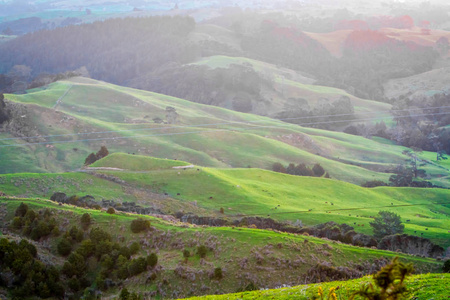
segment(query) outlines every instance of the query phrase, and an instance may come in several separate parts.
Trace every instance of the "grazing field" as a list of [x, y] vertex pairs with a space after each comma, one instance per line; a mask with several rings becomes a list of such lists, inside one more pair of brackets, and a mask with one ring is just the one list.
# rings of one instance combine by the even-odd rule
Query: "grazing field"
[[[180, 99], [144, 91], [121, 87], [89, 79], [78, 77], [70, 80], [53, 83], [46, 87], [33, 90], [24, 95], [6, 95], [6, 99], [14, 103], [24, 105], [28, 110], [26, 122], [20, 134], [0, 133], [0, 152], [5, 159], [0, 160], [0, 173], [35, 172], [60, 172], [76, 170], [82, 166], [89, 153], [97, 151], [101, 145], [106, 145], [110, 152], [121, 152], [188, 161], [193, 164], [210, 167], [252, 167], [271, 169], [273, 162], [290, 163], [305, 163], [309, 165], [320, 163], [333, 178], [359, 184], [369, 180], [389, 180], [389, 170], [398, 164], [404, 164], [407, 157], [401, 153], [405, 148], [347, 134], [303, 127], [267, 118], [194, 103]], [[423, 168], [444, 186], [449, 186], [442, 178], [448, 175], [448, 169], [439, 169], [441, 162], [432, 161]], [[152, 120], [157, 117], [165, 121], [167, 106], [175, 108], [178, 115], [175, 124], [157, 124]], [[15, 135], [37, 137], [33, 139], [19, 138]], [[20, 158], [11, 154], [21, 152]]]
[[[231, 293], [251, 285], [257, 288], [275, 288], [284, 284], [295, 287], [311, 277], [318, 265], [328, 265], [331, 270], [341, 270], [345, 276], [355, 276], [359, 269], [368, 272], [381, 262], [386, 262], [397, 256], [403, 261], [412, 262], [419, 273], [440, 272], [442, 263], [435, 260], [392, 252], [351, 246], [313, 237], [247, 228], [213, 227], [201, 227], [169, 222], [149, 216], [139, 216], [151, 222], [151, 231], [139, 233], [131, 233], [130, 224], [138, 216], [131, 214], [117, 213], [112, 215], [102, 211], [91, 210], [53, 203], [49, 201], [33, 199], [14, 199], [2, 197], [0, 201], [0, 206], [4, 213], [0, 216], [5, 224], [12, 220], [15, 211], [20, 203], [26, 203], [31, 210], [49, 209], [51, 214], [60, 222], [66, 224], [64, 230], [79, 225], [81, 214], [88, 213], [91, 217], [90, 228], [100, 228], [109, 233], [114, 241], [120, 240], [122, 245], [129, 245], [133, 242], [140, 242], [142, 246], [135, 257], [157, 252], [159, 269], [146, 271], [128, 280], [126, 285], [129, 290], [143, 293], [155, 291], [162, 297], [181, 298], [198, 295]], [[64, 263], [64, 258], [56, 254], [56, 245], [60, 238], [52, 236], [44, 240], [35, 242], [40, 258], [58, 265]], [[208, 249], [205, 257], [201, 258], [196, 252], [198, 245], [207, 245]], [[94, 279], [99, 270], [91, 259], [91, 264], [87, 268]], [[210, 274], [218, 267], [222, 269], [222, 279], [214, 279]], [[111, 288], [102, 296], [117, 295], [121, 289]], [[190, 254], [187, 259], [183, 258], [183, 249], [189, 250]], [[151, 280], [147, 280], [154, 271], [158, 275]], [[10, 238], [9, 231], [2, 230], [4, 236]], [[260, 272], [264, 270], [271, 272]]]
[[[327, 299], [331, 288], [335, 288], [338, 299], [348, 299], [352, 293], [359, 290], [361, 286], [372, 282], [371, 275], [363, 278], [349, 281], [338, 281], [315, 284], [304, 285], [293, 287], [286, 287], [270, 290], [246, 292], [233, 294], [195, 297], [188, 298], [194, 300], [221, 299], [225, 300], [240, 299], [290, 299], [307, 300], [314, 296], [318, 295], [319, 287], [324, 291], [324, 299]], [[450, 280], [450, 274], [424, 274], [422, 275], [415, 275], [407, 278], [406, 285], [409, 292], [408, 299], [447, 299], [448, 291], [445, 284]]]
[[[300, 221], [307, 226], [332, 221], [350, 224], [358, 232], [371, 234], [370, 223], [380, 210], [388, 210], [401, 215], [405, 228], [405, 233], [425, 237], [442, 246], [449, 247], [448, 230], [450, 226], [449, 190], [439, 189], [378, 187], [370, 189], [331, 179], [295, 176], [257, 169], [221, 169], [198, 167], [188, 167], [189, 163], [122, 154], [114, 154], [94, 163], [92, 174], [82, 173], [48, 174], [20, 174], [0, 175], [2, 191], [8, 195], [24, 197], [49, 197], [55, 192], [63, 192], [69, 195], [93, 195], [97, 200], [108, 199], [119, 201], [135, 202], [140, 205], [159, 209], [166, 213], [173, 214], [179, 211], [213, 217], [241, 218], [245, 216], [255, 216], [293, 222]], [[123, 171], [106, 170], [101, 168], [119, 168]], [[109, 178], [117, 178], [123, 181], [107, 180]], [[111, 177], [100, 177], [94, 175], [103, 174]], [[225, 214], [219, 212], [222, 207]], [[161, 194], [168, 198], [161, 199]]]

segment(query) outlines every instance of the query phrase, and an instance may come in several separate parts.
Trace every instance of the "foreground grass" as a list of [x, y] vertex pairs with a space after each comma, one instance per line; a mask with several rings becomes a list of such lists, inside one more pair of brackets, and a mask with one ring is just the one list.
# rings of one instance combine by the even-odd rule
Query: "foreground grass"
[[[372, 282], [371, 276], [367, 276], [360, 279], [345, 281], [339, 281], [314, 284], [268, 290], [256, 291], [222, 295], [196, 297], [188, 298], [192, 300], [213, 299], [221, 300], [244, 299], [296, 299], [303, 300], [312, 299], [312, 295], [317, 296], [319, 287], [323, 288], [324, 294], [324, 299], [327, 299], [329, 288], [337, 288], [336, 295], [339, 300], [348, 299], [351, 294], [359, 289], [360, 285], [365, 285]], [[407, 278], [406, 283], [409, 292], [406, 299], [448, 299], [448, 282], [450, 282], [450, 274], [427, 274], [415, 275]], [[359, 297], [355, 299], [363, 299]]]

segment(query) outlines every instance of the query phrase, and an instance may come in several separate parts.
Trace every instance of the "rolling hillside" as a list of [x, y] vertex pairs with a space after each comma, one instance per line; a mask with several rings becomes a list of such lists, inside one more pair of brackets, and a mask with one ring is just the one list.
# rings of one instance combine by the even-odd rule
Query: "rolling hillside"
[[[423, 32], [421, 28], [415, 27], [409, 29], [383, 28], [379, 31], [391, 38], [406, 42], [413, 42], [419, 45], [433, 47], [438, 39], [442, 37], [450, 38], [450, 32], [442, 30], [429, 30], [428, 34]], [[324, 33], [305, 33], [319, 42], [332, 54], [338, 57], [342, 56], [343, 45], [345, 40], [353, 30], [339, 30], [334, 32]]]
[[[88, 154], [99, 149], [101, 145], [106, 145], [111, 152], [125, 152], [188, 161], [194, 164], [209, 167], [254, 167], [270, 169], [274, 162], [291, 163], [321, 164], [334, 178], [358, 184], [366, 181], [375, 179], [387, 181], [390, 174], [382, 173], [408, 158], [401, 154], [404, 148], [346, 134], [302, 127], [267, 118], [194, 103], [154, 93], [122, 87], [80, 77], [65, 81], [55, 82], [47, 87], [31, 90], [26, 95], [6, 95], [6, 99], [21, 107], [24, 118], [17, 117], [16, 121], [20, 124], [20, 130], [11, 134], [4, 132], [0, 135], [0, 153], [2, 157], [0, 173], [35, 172], [57, 172], [75, 170], [81, 167]], [[437, 179], [448, 176], [448, 168], [440, 166], [430, 158], [430, 163], [424, 168]], [[176, 124], [157, 124], [151, 119], [158, 118], [166, 120], [168, 106], [176, 108]], [[26, 139], [19, 136], [34, 137]], [[20, 158], [14, 153], [21, 153]]]
[[[450, 247], [447, 230], [450, 225], [448, 201], [450, 194], [449, 190], [439, 189], [403, 188], [382, 187], [370, 189], [331, 179], [294, 176], [257, 169], [217, 169], [191, 166], [184, 162], [158, 159], [117, 153], [110, 155], [92, 165], [81, 173], [47, 174], [20, 174], [0, 175], [3, 193], [20, 197], [32, 197], [49, 198], [54, 192], [63, 192], [68, 195], [93, 196], [98, 201], [102, 199], [113, 200], [119, 202], [134, 202], [144, 207], [149, 207], [167, 214], [183, 213], [220, 218], [225, 217], [233, 220], [248, 216], [270, 218], [280, 221], [301, 222], [306, 225], [313, 225], [330, 221], [350, 224], [358, 232], [371, 234], [369, 223], [379, 210], [388, 210], [400, 214], [406, 226], [405, 233], [425, 237], [445, 247]], [[224, 208], [224, 214], [220, 213], [220, 208]]]
[[[156, 253], [158, 258], [157, 267], [145, 270], [141, 273], [125, 280], [116, 278], [115, 271], [105, 276], [112, 278], [113, 285], [102, 292], [102, 297], [117, 296], [124, 287], [131, 291], [135, 291], [149, 297], [176, 298], [200, 295], [230, 293], [245, 288], [250, 284], [257, 288], [274, 288], [283, 284], [294, 285], [320, 278], [320, 266], [348, 279], [374, 270], [396, 256], [405, 261], [414, 263], [416, 270], [420, 273], [440, 270], [442, 264], [434, 260], [391, 252], [350, 246], [307, 236], [288, 234], [271, 231], [246, 228], [208, 228], [168, 222], [154, 217], [142, 216], [151, 223], [151, 230], [140, 233], [131, 233], [130, 224], [137, 217], [132, 214], [108, 214], [103, 211], [88, 210], [41, 200], [0, 198], [1, 217], [3, 225], [11, 221], [18, 206], [23, 202], [32, 210], [48, 210], [57, 224], [67, 224], [62, 228], [62, 232], [68, 230], [68, 226], [76, 226], [80, 224], [81, 214], [88, 213], [91, 217], [91, 224], [84, 235], [88, 236], [89, 229], [99, 228], [110, 234], [113, 241], [120, 241], [120, 245], [129, 245], [134, 242], [140, 243], [141, 247], [132, 258], [136, 259], [150, 253]], [[56, 245], [64, 236], [51, 236], [31, 243], [37, 247], [38, 258], [59, 268], [67, 259], [57, 254]], [[86, 280], [94, 280], [103, 267], [95, 257], [89, 257], [87, 265], [83, 260], [84, 267], [87, 271]], [[196, 252], [198, 245], [207, 245], [207, 252], [203, 259]], [[215, 268], [222, 268], [222, 279], [213, 276]], [[14, 239], [8, 230], [2, 229], [5, 238]], [[183, 258], [183, 249], [189, 250], [190, 254], [187, 259]], [[81, 245], [75, 242], [73, 251], [80, 251]]]
[[241, 57], [211, 56], [202, 59], [194, 64], [199, 65], [205, 65], [213, 69], [218, 68], [227, 68], [232, 64], [244, 65], [249, 66], [264, 78], [269, 78], [274, 84], [273, 89], [266, 89], [261, 93], [266, 99], [270, 99], [269, 103], [264, 102], [254, 105], [253, 113], [270, 116], [275, 116], [282, 111], [293, 107], [297, 107], [301, 105], [300, 99], [305, 99], [310, 107], [320, 106], [322, 102], [331, 103], [344, 96], [349, 98], [355, 110], [355, 117], [358, 119], [376, 119], [362, 121], [362, 123], [373, 123], [379, 118], [381, 119], [390, 117], [390, 113], [391, 105], [384, 103], [359, 98], [352, 95], [343, 90], [325, 86], [314, 85], [314, 80], [298, 72], [271, 64], [251, 59]]

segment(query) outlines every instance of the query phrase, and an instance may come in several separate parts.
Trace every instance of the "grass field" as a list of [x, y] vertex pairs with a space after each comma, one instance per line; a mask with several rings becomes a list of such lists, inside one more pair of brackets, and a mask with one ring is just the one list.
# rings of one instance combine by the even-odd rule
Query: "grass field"
[[[27, 172], [60, 172], [74, 170], [82, 166], [87, 155], [98, 150], [101, 145], [106, 145], [111, 152], [124, 152], [185, 161], [198, 165], [212, 167], [255, 167], [269, 169], [274, 162], [291, 163], [319, 163], [335, 178], [354, 183], [360, 183], [374, 179], [387, 181], [389, 174], [383, 172], [407, 159], [401, 153], [405, 148], [341, 133], [302, 127], [255, 115], [240, 113], [216, 107], [202, 105], [159, 94], [121, 87], [85, 78], [74, 78], [68, 81], [55, 82], [47, 87], [29, 91], [26, 95], [6, 95], [6, 99], [29, 106], [33, 122], [41, 136], [46, 136], [41, 144], [17, 147], [4, 147], [10, 144], [26, 143], [22, 140], [6, 140], [12, 137], [5, 133], [0, 133], [0, 155], [9, 159], [0, 159], [0, 173]], [[175, 107], [179, 116], [176, 124], [156, 124], [151, 120], [157, 116], [165, 120], [165, 110], [167, 106]], [[436, 178], [448, 177], [448, 171], [436, 168]], [[64, 94], [56, 110], [51, 109]], [[13, 154], [20, 152], [20, 158]], [[440, 180], [444, 186], [446, 180]]]
[[[166, 213], [174, 213], [180, 210], [189, 213], [223, 217], [219, 212], [220, 208], [225, 208], [225, 217], [238, 218], [244, 216], [253, 216], [268, 217], [281, 221], [294, 221], [301, 220], [306, 226], [331, 221], [350, 224], [356, 231], [371, 234], [370, 223], [379, 210], [389, 210], [401, 215], [406, 226], [405, 233], [422, 236], [446, 247], [450, 246], [447, 230], [450, 226], [449, 190], [439, 189], [404, 188], [381, 187], [370, 189], [331, 179], [293, 176], [259, 169], [220, 169], [199, 167], [176, 169], [172, 167], [189, 165], [184, 162], [149, 158], [142, 156], [119, 154], [113, 154], [95, 163], [92, 167], [106, 167], [124, 169], [120, 171], [96, 170], [96, 172], [114, 176], [125, 181], [126, 186], [83, 173], [47, 174], [20, 174], [0, 175], [2, 190], [5, 194], [26, 197], [50, 197], [53, 192], [64, 192], [69, 195], [75, 194], [81, 196], [88, 194], [99, 200], [103, 198], [119, 201], [131, 201], [146, 206], [162, 208]], [[158, 199], [155, 195], [163, 195], [165, 192], [170, 199], [165, 202]]]
[[[285, 287], [277, 289], [239, 293], [233, 294], [196, 297], [188, 298], [192, 300], [213, 299], [223, 300], [242, 299], [292, 299], [305, 300], [310, 299], [314, 296], [318, 296], [319, 286], [324, 292], [324, 299], [327, 299], [331, 288], [337, 288], [336, 295], [338, 300], [348, 299], [354, 291], [358, 291], [360, 287], [372, 282], [371, 275], [360, 279], [348, 281], [339, 281], [316, 284], [304, 285], [293, 287]], [[450, 279], [450, 274], [424, 274], [422, 275], [415, 275], [407, 278], [406, 285], [409, 292], [406, 299], [448, 299], [448, 292], [446, 285]]]
[[[129, 290], [141, 292], [158, 290], [158, 286], [165, 292], [170, 293], [170, 298], [182, 298], [191, 295], [219, 294], [230, 293], [251, 282], [260, 288], [274, 288], [286, 284], [292, 286], [300, 284], [309, 269], [320, 263], [328, 263], [335, 267], [343, 266], [353, 268], [358, 265], [369, 265], [375, 260], [383, 257], [389, 260], [397, 256], [404, 261], [413, 263], [419, 273], [440, 271], [442, 263], [435, 260], [386, 251], [351, 246], [307, 236], [288, 234], [273, 231], [244, 228], [188, 226], [184, 224], [170, 223], [154, 217], [140, 216], [151, 221], [152, 231], [147, 233], [133, 234], [129, 228], [131, 222], [137, 216], [121, 213], [110, 215], [103, 211], [88, 210], [65, 205], [60, 206], [53, 202], [34, 199], [22, 199], [0, 198], [0, 205], [6, 206], [6, 221], [13, 219], [15, 209], [23, 202], [33, 209], [47, 208], [54, 211], [54, 215], [67, 223], [67, 227], [78, 224], [81, 214], [88, 212], [93, 220], [91, 227], [99, 227], [110, 233], [114, 239], [121, 239], [124, 244], [143, 240], [150, 241], [149, 246], [143, 246], [140, 254], [156, 251], [158, 255], [158, 263], [162, 268], [156, 279], [151, 282], [147, 282], [148, 272], [133, 278], [125, 283]], [[211, 279], [208, 274], [216, 267], [222, 267], [224, 278], [220, 281]], [[203, 260], [195, 253], [196, 246], [206, 244], [211, 248]], [[182, 249], [188, 249], [192, 253], [187, 262], [183, 262]], [[46, 249], [55, 249], [54, 241], [46, 243]], [[256, 262], [255, 253], [261, 253], [263, 261]], [[47, 258], [59, 263], [59, 257], [49, 255]], [[117, 294], [121, 291], [114, 288], [107, 293]], [[165, 279], [171, 285], [160, 285]], [[248, 261], [243, 267], [242, 260]], [[181, 267], [183, 274], [178, 275]], [[201, 288], [200, 281], [206, 288]], [[172, 296], [174, 291], [179, 296]]]

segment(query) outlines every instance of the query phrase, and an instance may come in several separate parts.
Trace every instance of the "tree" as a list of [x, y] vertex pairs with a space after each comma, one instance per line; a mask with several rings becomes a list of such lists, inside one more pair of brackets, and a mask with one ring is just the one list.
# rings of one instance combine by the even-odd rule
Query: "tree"
[[152, 268], [153, 268], [157, 265], [158, 261], [158, 257], [155, 253], [151, 253], [148, 257], [147, 255], [147, 265], [151, 267]]
[[445, 261], [443, 265], [443, 272], [446, 273], [450, 273], [450, 259], [449, 259], [445, 260]]
[[69, 255], [72, 249], [72, 243], [68, 240], [65, 238], [64, 238], [60, 240], [60, 241], [57, 245], [57, 250], [60, 255], [65, 256]]
[[313, 167], [312, 170], [314, 174], [314, 176], [319, 177], [323, 176], [325, 174], [325, 170], [324, 169], [320, 164], [316, 163]]
[[96, 153], [96, 159], [99, 160], [102, 158], [107, 157], [105, 156], [109, 155], [109, 152], [106, 147], [107, 146], [101, 146], [100, 150]]
[[125, 288], [121, 290], [119, 297], [120, 300], [128, 300], [130, 295], [129, 291]]
[[142, 231], [146, 231], [146, 230], [150, 229], [150, 221], [139, 218], [132, 221], [130, 227], [133, 233], [138, 233]]
[[277, 162], [272, 165], [272, 170], [275, 172], [286, 173], [286, 169], [285, 168], [281, 163]]
[[3, 93], [0, 93], [0, 124], [1, 124], [9, 119], [8, 115], [6, 111], [6, 105], [4, 101], [4, 97]]
[[373, 229], [374, 234], [375, 238], [381, 239], [386, 236], [391, 235], [403, 233], [404, 229], [404, 225], [401, 222], [400, 216], [392, 212], [386, 211], [380, 211], [372, 223], [370, 221], [370, 225]]
[[417, 178], [419, 173], [418, 164], [421, 160], [419, 159], [417, 154], [419, 154], [423, 152], [419, 149], [415, 149], [411, 150], [405, 150], [401, 153], [408, 156], [410, 158], [406, 160], [410, 165], [414, 173], [414, 178]]
[[97, 160], [96, 155], [93, 153], [92, 153], [88, 155], [85, 160], [84, 164], [85, 166], [89, 165], [93, 163]]
[[28, 205], [22, 202], [21, 203], [18, 208], [17, 208], [15, 212], [15, 216], [20, 217], [24, 217], [26, 214], [28, 210]]
[[84, 213], [86, 214], [83, 214], [80, 221], [82, 225], [82, 227], [86, 230], [89, 226], [91, 223], [91, 218], [89, 214], [88, 213]]

